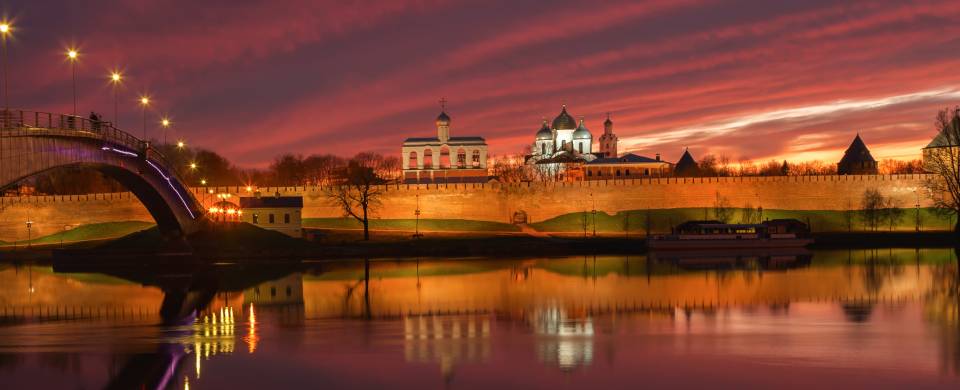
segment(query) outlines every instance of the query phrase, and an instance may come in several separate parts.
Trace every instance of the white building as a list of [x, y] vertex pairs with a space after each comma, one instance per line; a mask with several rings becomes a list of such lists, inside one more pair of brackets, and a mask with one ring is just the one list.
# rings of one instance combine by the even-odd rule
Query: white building
[[451, 117], [443, 110], [436, 119], [437, 137], [408, 138], [403, 142], [401, 155], [404, 183], [441, 183], [484, 182], [488, 181], [487, 164], [487, 145], [484, 138], [477, 136], [450, 137], [450, 129]]

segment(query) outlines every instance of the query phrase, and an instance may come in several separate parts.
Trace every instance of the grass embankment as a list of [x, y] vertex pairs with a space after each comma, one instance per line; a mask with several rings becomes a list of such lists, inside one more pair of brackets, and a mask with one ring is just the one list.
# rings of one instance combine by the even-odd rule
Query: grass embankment
[[[19, 246], [30, 244], [31, 245], [41, 245], [65, 243], [84, 241], [101, 240], [120, 237], [151, 228], [155, 224], [141, 221], [122, 221], [114, 222], [98, 223], [78, 226], [72, 229], [28, 240], [18, 241], [15, 244]], [[13, 246], [14, 242], [0, 242], [0, 246]]]
[[[573, 233], [586, 231], [591, 234], [595, 225], [597, 232], [607, 233], [644, 232], [649, 220], [650, 230], [654, 233], [669, 232], [671, 227], [686, 221], [692, 220], [715, 219], [714, 208], [678, 208], [674, 209], [637, 210], [619, 212], [612, 215], [598, 210], [595, 216], [589, 212], [572, 213], [559, 216], [543, 221], [529, 224], [536, 230], [546, 232], [564, 232]], [[809, 223], [813, 232], [848, 232], [847, 219], [849, 212], [836, 210], [771, 210], [763, 209], [763, 219], [792, 218]], [[952, 230], [953, 224], [952, 218], [945, 218], [935, 213], [933, 209], [926, 208], [920, 210], [921, 227], [925, 231]], [[905, 209], [902, 218], [894, 224], [892, 231], [914, 231], [916, 227], [916, 209]], [[862, 232], [867, 230], [859, 213], [853, 212], [852, 232]], [[744, 208], [733, 208], [731, 223], [743, 221]], [[884, 221], [877, 231], [888, 231], [891, 227]]]
[[[519, 227], [506, 223], [457, 219], [419, 219], [419, 230], [424, 231], [453, 232], [520, 232]], [[352, 218], [304, 218], [302, 223], [304, 228], [333, 229], [362, 229], [362, 224]], [[413, 231], [417, 229], [417, 221], [413, 219], [371, 219], [369, 228], [373, 230], [392, 230]]]

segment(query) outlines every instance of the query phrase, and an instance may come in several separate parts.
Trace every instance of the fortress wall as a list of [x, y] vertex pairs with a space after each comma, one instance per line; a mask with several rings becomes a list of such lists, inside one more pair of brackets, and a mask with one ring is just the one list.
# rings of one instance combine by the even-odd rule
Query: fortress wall
[[[373, 217], [386, 219], [413, 218], [419, 197], [422, 219], [461, 219], [509, 222], [514, 212], [520, 210], [527, 212], [530, 222], [536, 222], [564, 214], [594, 209], [610, 213], [627, 210], [702, 207], [713, 207], [718, 195], [727, 199], [732, 207], [761, 206], [766, 209], [809, 210], [842, 210], [859, 208], [864, 189], [875, 188], [886, 196], [893, 198], [900, 207], [911, 208], [919, 201], [923, 208], [932, 205], [923, 193], [923, 181], [929, 177], [925, 175], [852, 175], [846, 176], [725, 177], [717, 178], [672, 178], [556, 183], [389, 185], [381, 188], [384, 193], [381, 207]], [[25, 221], [29, 218], [35, 222], [33, 230], [35, 237], [61, 231], [64, 225], [131, 220], [153, 220], [141, 204], [128, 193], [72, 196], [20, 197], [0, 198], [0, 240], [26, 239]], [[263, 197], [276, 194], [304, 196], [303, 218], [342, 216], [339, 210], [327, 202], [322, 187], [265, 187], [259, 189]], [[218, 200], [209, 191], [244, 196], [252, 195], [243, 187], [193, 188], [198, 199], [208, 205]]]

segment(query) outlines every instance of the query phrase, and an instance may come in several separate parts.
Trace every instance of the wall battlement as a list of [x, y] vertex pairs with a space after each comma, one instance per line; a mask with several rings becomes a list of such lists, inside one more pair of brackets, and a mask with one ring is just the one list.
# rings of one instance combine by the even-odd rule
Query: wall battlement
[[[662, 178], [571, 182], [424, 184], [395, 184], [383, 186], [382, 207], [374, 213], [374, 218], [395, 219], [412, 219], [419, 203], [422, 219], [460, 219], [503, 222], [510, 222], [515, 211], [524, 211], [532, 223], [565, 214], [593, 210], [611, 213], [628, 210], [713, 207], [719, 195], [732, 207], [758, 207], [789, 210], [843, 210], [859, 208], [863, 192], [870, 187], [876, 189], [903, 208], [931, 206], [922, 184], [930, 175], [912, 174], [908, 175], [884, 175]], [[130, 192], [117, 193], [59, 196], [0, 197], [0, 240], [26, 239], [24, 223], [27, 219], [34, 220], [33, 236], [40, 236], [60, 231], [64, 226], [113, 221], [152, 221], [149, 214]], [[284, 195], [304, 196], [303, 218], [338, 217], [343, 214], [326, 200], [323, 187], [258, 187], [261, 196]], [[217, 199], [212, 193], [229, 193], [235, 196], [250, 196], [245, 187], [204, 187], [192, 189], [200, 201], [208, 206]]]

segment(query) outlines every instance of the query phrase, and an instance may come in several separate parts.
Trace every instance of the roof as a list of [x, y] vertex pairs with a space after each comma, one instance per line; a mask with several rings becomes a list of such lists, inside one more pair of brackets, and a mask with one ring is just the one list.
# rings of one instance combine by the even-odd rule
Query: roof
[[[463, 142], [461, 143], [476, 142], [485, 143], [485, 139], [483, 137], [475, 136], [459, 136], [457, 137], [450, 137], [447, 143], [454, 143]], [[414, 137], [412, 138], [407, 138], [403, 143], [433, 143], [440, 144], [440, 140], [436, 137]]]
[[573, 117], [567, 113], [565, 105], [564, 105], [560, 114], [553, 120], [552, 125], [552, 129], [572, 130], [576, 129], [577, 125]]
[[954, 117], [947, 128], [940, 130], [937, 135], [925, 148], [932, 148], [954, 146], [958, 146], [960, 143], [960, 139], [957, 139], [960, 134], [960, 111], [955, 111]]
[[299, 196], [263, 196], [259, 197], [240, 197], [240, 205], [242, 209], [253, 208], [303, 208], [303, 197]]
[[573, 139], [592, 139], [592, 135], [585, 125], [583, 119], [581, 119], [579, 125], [576, 130], [573, 134]]
[[552, 140], [553, 136], [552, 132], [545, 118], [541, 127], [536, 134], [536, 140]]
[[674, 171], [675, 176], [696, 176], [700, 174], [699, 166], [692, 156], [689, 152], [689, 150], [685, 150], [682, 156], [675, 166]]
[[444, 122], [448, 125], [450, 123], [451, 119], [448, 114], [444, 111], [442, 111], [438, 116], [436, 120], [438, 122]]
[[664, 162], [664, 161], [651, 158], [630, 153], [629, 153], [619, 157], [609, 157], [599, 158], [592, 161], [588, 164], [611, 164], [634, 163], [641, 163]]
[[843, 165], [865, 162], [877, 162], [872, 156], [869, 150], [858, 134], [856, 136], [850, 145], [846, 150], [842, 158], [838, 164]]

